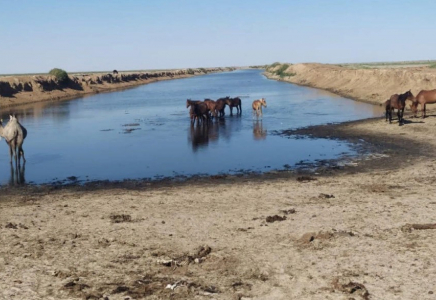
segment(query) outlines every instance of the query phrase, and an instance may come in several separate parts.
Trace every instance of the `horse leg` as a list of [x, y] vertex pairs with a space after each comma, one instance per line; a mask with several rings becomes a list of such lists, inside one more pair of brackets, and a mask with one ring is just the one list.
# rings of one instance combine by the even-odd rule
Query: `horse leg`
[[233, 115], [233, 107], [231, 106], [229, 106], [230, 110], [230, 115]]
[[239, 104], [239, 114], [242, 115], [242, 106], [243, 105]]
[[398, 122], [400, 126], [401, 124], [401, 111], [402, 110], [398, 109], [397, 112]]
[[424, 111], [424, 117], [423, 118], [427, 117], [426, 116], [426, 104], [424, 104], [424, 109], [423, 107]]
[[388, 107], [386, 107], [385, 114], [385, 122], [387, 122], [388, 121], [389, 111]]
[[389, 113], [389, 124], [393, 123], [392, 122], [392, 111], [390, 108]]

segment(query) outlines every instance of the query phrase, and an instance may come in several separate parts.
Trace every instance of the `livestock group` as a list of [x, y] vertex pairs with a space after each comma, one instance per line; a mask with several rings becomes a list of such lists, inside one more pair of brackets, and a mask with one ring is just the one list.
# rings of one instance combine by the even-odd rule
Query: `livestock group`
[[390, 97], [390, 99], [386, 100], [383, 105], [385, 108], [385, 120], [389, 120], [390, 124], [392, 121], [392, 114], [395, 109], [397, 109], [397, 113], [399, 125], [404, 124], [404, 120], [403, 116], [406, 105], [406, 100], [409, 100], [413, 103], [409, 106], [415, 118], [418, 111], [418, 105], [422, 106], [421, 107], [421, 114], [422, 118], [426, 118], [426, 104], [436, 103], [436, 89], [432, 90], [422, 90], [418, 93], [416, 97], [412, 94], [411, 90], [408, 91], [402, 94], [395, 94]]
[[[232, 98], [228, 96], [214, 100], [206, 98], [204, 101], [187, 99], [186, 102], [186, 108], [190, 108], [189, 114], [192, 124], [196, 124], [194, 122], [206, 124], [214, 118], [216, 119], [225, 117], [225, 107], [228, 106], [230, 110], [230, 115], [233, 115], [233, 108], [236, 108], [237, 112], [236, 111], [237, 115], [242, 115], [242, 103], [239, 97]], [[266, 100], [263, 98], [253, 101], [252, 105], [253, 113], [258, 117], [262, 115], [262, 106], [267, 107]]]

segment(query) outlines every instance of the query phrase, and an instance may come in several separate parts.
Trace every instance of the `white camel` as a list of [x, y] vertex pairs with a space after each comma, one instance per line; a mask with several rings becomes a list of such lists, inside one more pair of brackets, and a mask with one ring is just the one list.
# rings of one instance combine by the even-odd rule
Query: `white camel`
[[24, 155], [24, 151], [22, 147], [24, 140], [27, 135], [27, 131], [19, 122], [15, 115], [10, 115], [10, 119], [6, 126], [3, 127], [2, 120], [0, 120], [0, 137], [5, 138], [7, 144], [8, 144], [10, 152], [10, 161], [12, 164], [12, 157], [14, 157], [15, 162], [19, 164], [22, 155], [24, 163], [26, 160]]

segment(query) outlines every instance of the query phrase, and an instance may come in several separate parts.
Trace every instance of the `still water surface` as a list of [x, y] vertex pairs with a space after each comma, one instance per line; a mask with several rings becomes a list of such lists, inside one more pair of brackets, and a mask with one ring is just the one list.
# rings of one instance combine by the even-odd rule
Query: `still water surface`
[[[38, 104], [16, 109], [20, 122], [29, 130], [24, 145], [27, 161], [24, 172], [11, 171], [7, 145], [3, 140], [0, 144], [0, 185], [22, 181], [38, 184], [62, 180], [75, 175], [80, 181], [109, 179], [113, 180], [151, 178], [166, 176], [204, 174], [233, 173], [243, 170], [266, 171], [273, 169], [283, 169], [284, 165], [295, 165], [298, 161], [335, 158], [344, 152], [353, 153], [346, 143], [322, 139], [288, 139], [269, 134], [273, 131], [319, 124], [359, 119], [382, 115], [379, 107], [350, 100], [319, 90], [271, 80], [264, 77], [261, 70], [241, 70], [232, 72], [211, 74], [190, 78], [159, 82], [122, 91], [95, 95], [75, 100], [49, 104]], [[228, 107], [224, 120], [216, 122], [207, 128], [191, 126], [185, 102], [187, 98], [202, 100], [206, 98], [215, 99], [229, 95], [242, 97], [242, 116], [230, 116]], [[262, 119], [252, 118], [251, 101], [262, 97], [266, 98], [268, 106]], [[1, 118], [9, 119], [4, 111]]]

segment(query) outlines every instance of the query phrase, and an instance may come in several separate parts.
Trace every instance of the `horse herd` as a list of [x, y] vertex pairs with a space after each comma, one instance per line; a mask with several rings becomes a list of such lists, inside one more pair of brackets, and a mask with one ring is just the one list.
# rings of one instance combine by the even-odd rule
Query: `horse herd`
[[[208, 99], [208, 98], [203, 101], [199, 100], [186, 99], [186, 108], [190, 108], [189, 115], [193, 125], [197, 120], [197, 124], [203, 123], [208, 125], [208, 122], [214, 118], [216, 119], [225, 117], [225, 109], [226, 105], [229, 106], [230, 111], [230, 115], [233, 115], [233, 108], [236, 108], [238, 115], [242, 115], [242, 106], [241, 99], [238, 97], [233, 98], [226, 96], [227, 97], [220, 98], [216, 100]], [[262, 106], [267, 107], [265, 98], [261, 98], [253, 101], [252, 106], [253, 112], [257, 117], [262, 116]]]
[[386, 100], [383, 105], [385, 108], [385, 120], [389, 120], [390, 124], [392, 121], [392, 112], [397, 108], [397, 114], [399, 122], [399, 125], [404, 124], [404, 120], [403, 116], [406, 103], [405, 105], [406, 100], [412, 101], [410, 108], [413, 113], [414, 117], [416, 117], [418, 110], [418, 105], [421, 105], [421, 114], [422, 118], [426, 118], [426, 104], [436, 103], [436, 89], [432, 90], [421, 90], [415, 97], [410, 90], [402, 94], [395, 94], [390, 97], [390, 99]]

